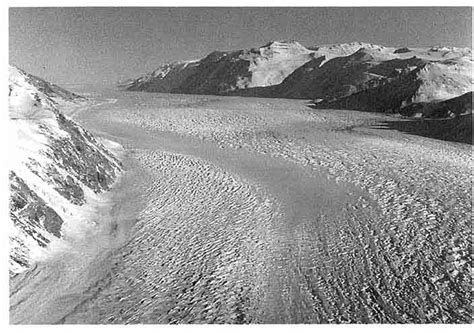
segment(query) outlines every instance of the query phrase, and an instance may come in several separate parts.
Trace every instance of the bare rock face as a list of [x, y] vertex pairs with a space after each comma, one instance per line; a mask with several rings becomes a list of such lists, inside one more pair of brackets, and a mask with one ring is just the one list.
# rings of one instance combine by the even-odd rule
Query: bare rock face
[[[364, 65], [358, 67], [354, 74], [349, 74], [346, 78], [348, 81], [352, 81], [353, 90], [344, 94], [328, 96], [319, 95], [312, 98], [322, 98], [314, 107], [329, 109], [350, 109], [366, 111], [389, 112], [395, 112], [405, 104], [410, 103], [422, 83], [418, 76], [418, 72], [425, 66], [426, 62], [421, 59], [415, 57], [407, 59], [397, 59], [380, 62], [363, 62]], [[347, 78], [349, 75], [353, 78]]]
[[115, 156], [103, 147], [92, 135], [70, 119], [57, 111], [56, 118], [60, 129], [69, 134], [69, 140], [65, 140], [56, 138], [51, 138], [51, 157], [58, 161], [59, 167], [63, 168], [68, 174], [65, 184], [73, 182], [71, 175], [81, 183], [85, 185], [96, 193], [100, 193], [109, 189], [115, 179], [116, 175], [117, 167], [120, 163]]
[[46, 246], [49, 240], [34, 230], [31, 226], [42, 228], [47, 232], [57, 237], [61, 237], [61, 228], [63, 221], [59, 215], [50, 207], [34, 192], [26, 185], [27, 184], [12, 171], [10, 173], [10, 188], [11, 192], [10, 205], [10, 214], [13, 220], [21, 227], [25, 221], [29, 221], [30, 223], [23, 226], [28, 232], [28, 234], [36, 240], [40, 246]]
[[153, 72], [130, 82], [123, 88], [138, 91], [247, 96], [283, 98], [313, 99], [315, 108], [344, 109], [383, 112], [398, 112], [409, 104], [424, 103], [451, 99], [471, 91], [472, 53], [470, 49], [445, 47], [417, 48], [393, 48], [360, 42], [304, 48], [300, 43], [293, 42], [271, 42], [259, 48], [227, 52], [213, 52], [201, 60], [165, 65]]
[[84, 98], [63, 89], [11, 66], [10, 71], [9, 93], [10, 125], [17, 136], [11, 139], [15, 144], [10, 173], [10, 209], [11, 225], [10, 242], [11, 246], [10, 259], [10, 273], [14, 274], [26, 269], [31, 265], [38, 253], [44, 251], [53, 240], [63, 237], [63, 226], [67, 223], [74, 223], [74, 217], [81, 214], [82, 207], [95, 195], [110, 189], [121, 169], [120, 161], [110, 152], [89, 132], [60, 112], [60, 108], [65, 104], [82, 102]]

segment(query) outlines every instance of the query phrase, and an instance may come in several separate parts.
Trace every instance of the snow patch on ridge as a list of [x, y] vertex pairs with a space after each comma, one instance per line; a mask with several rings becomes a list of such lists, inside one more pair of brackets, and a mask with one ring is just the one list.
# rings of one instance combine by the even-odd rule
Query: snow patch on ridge
[[418, 74], [419, 79], [423, 82], [418, 91], [414, 99], [414, 102], [426, 102], [450, 99], [464, 94], [472, 90], [472, 62], [461, 59], [455, 62], [448, 61], [428, 63]]
[[250, 62], [249, 70], [252, 74], [250, 80], [245, 82], [239, 81], [237, 85], [239, 89], [254, 87], [262, 87], [274, 85], [281, 83], [284, 79], [296, 69], [312, 59], [312, 51], [306, 48], [297, 42], [282, 42], [274, 41], [264, 46], [260, 47], [256, 53], [251, 52], [243, 55], [239, 58]]

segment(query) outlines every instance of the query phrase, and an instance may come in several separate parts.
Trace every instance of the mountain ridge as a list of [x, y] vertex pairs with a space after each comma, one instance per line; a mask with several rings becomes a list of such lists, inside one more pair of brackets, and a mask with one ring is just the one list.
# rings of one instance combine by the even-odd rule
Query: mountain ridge
[[[408, 104], [454, 98], [472, 90], [472, 50], [465, 48], [447, 47], [441, 46], [425, 48], [391, 47], [362, 42], [323, 45], [307, 48], [295, 41], [271, 41], [258, 48], [233, 51], [214, 51], [202, 59], [165, 65], [148, 74], [130, 81], [121, 88], [133, 91], [266, 97], [308, 99], [314, 100], [316, 107], [333, 108], [345, 108], [364, 111], [396, 112]], [[381, 93], [389, 94], [380, 98], [370, 97]], [[365, 95], [362, 102], [356, 99]], [[392, 93], [393, 89], [400, 93]]]
[[93, 225], [87, 213], [93, 202], [100, 201], [100, 194], [109, 190], [122, 170], [120, 161], [101, 141], [61, 112], [60, 108], [85, 101], [82, 97], [27, 73], [10, 65], [9, 72], [9, 100], [10, 126], [14, 136], [10, 141], [14, 146], [14, 155], [10, 157], [10, 250], [9, 268], [11, 276], [27, 269], [38, 260], [48, 255], [48, 251], [52, 243], [66, 241], [69, 230]]

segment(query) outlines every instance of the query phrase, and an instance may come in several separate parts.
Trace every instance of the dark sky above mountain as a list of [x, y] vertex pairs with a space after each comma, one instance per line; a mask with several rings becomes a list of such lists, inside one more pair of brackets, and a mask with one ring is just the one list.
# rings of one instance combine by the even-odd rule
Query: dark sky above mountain
[[364, 41], [387, 46], [422, 46], [443, 45], [463, 47], [471, 47], [472, 12], [470, 8], [436, 8], [432, 7], [416, 8], [324, 8], [168, 8], [164, 7], [148, 8], [9, 8], [9, 48], [10, 62], [31, 73], [60, 84], [97, 82], [110, 83], [127, 78], [131, 78], [154, 69], [161, 64], [179, 60], [197, 59], [215, 50], [233, 50], [260, 46], [271, 40], [296, 40], [306, 46], [315, 46], [320, 44]]

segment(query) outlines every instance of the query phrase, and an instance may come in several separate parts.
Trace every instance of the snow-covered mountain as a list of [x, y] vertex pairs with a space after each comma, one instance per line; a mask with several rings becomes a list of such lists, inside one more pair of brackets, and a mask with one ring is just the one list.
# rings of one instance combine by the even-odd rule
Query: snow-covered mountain
[[296, 42], [271, 42], [259, 48], [226, 52], [215, 51], [202, 59], [165, 65], [150, 73], [123, 84], [123, 88], [136, 91], [229, 95], [265, 97], [315, 99], [315, 107], [352, 109], [369, 111], [396, 112], [412, 103], [427, 103], [450, 99], [472, 91], [472, 51], [467, 48], [436, 47], [426, 48], [395, 48], [360, 42], [330, 45], [307, 48]]
[[[387, 58], [387, 53], [376, 52], [364, 48], [349, 56], [331, 60], [322, 66], [305, 73], [293, 73], [300, 76], [296, 79], [290, 76], [279, 88], [279, 93], [288, 89], [290, 97], [296, 96], [298, 92], [305, 91], [298, 97], [317, 99], [316, 108], [346, 109], [385, 112], [398, 112], [412, 103], [430, 103], [454, 98], [472, 91], [472, 60], [470, 50], [463, 52], [442, 52], [436, 51], [426, 52], [422, 50], [399, 53], [390, 53], [397, 55], [391, 59]], [[298, 83], [289, 84], [291, 81], [296, 82], [308, 81], [302, 88]]]
[[10, 273], [15, 274], [26, 269], [39, 258], [45, 255], [50, 243], [66, 237], [65, 230], [74, 228], [81, 224], [92, 223], [87, 220], [86, 207], [90, 201], [100, 200], [99, 194], [109, 189], [121, 170], [120, 161], [98, 139], [62, 113], [60, 109], [69, 105], [83, 102], [84, 98], [29, 74], [17, 68], [9, 66], [9, 96], [10, 132], [12, 136], [10, 175]]
[[314, 51], [308, 49], [296, 42], [271, 42], [263, 46], [254, 49], [225, 52], [216, 51], [201, 59], [164, 65], [150, 73], [134, 80], [125, 87], [129, 90], [138, 90], [158, 92], [175, 92], [211, 94], [224, 94], [230, 91], [244, 89], [251, 87], [271, 86], [279, 83], [294, 70], [313, 58]]

